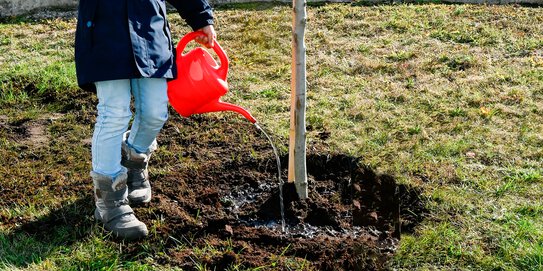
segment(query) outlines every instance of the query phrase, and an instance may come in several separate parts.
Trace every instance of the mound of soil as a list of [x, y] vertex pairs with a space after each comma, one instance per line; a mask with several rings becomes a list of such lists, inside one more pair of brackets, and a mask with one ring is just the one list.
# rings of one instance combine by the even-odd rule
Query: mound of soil
[[[284, 232], [281, 225], [280, 196], [275, 159], [271, 147], [257, 129], [247, 123], [239, 122], [223, 123], [201, 117], [189, 120], [179, 119], [169, 122], [158, 141], [180, 160], [175, 164], [168, 164], [171, 173], [162, 176], [154, 175], [154, 197], [149, 211], [139, 214], [143, 221], [160, 218], [164, 221], [156, 232], [173, 247], [179, 246], [179, 240], [190, 248], [182, 250], [175, 249], [163, 260], [188, 270], [195, 269], [194, 259], [199, 258], [210, 270], [221, 270], [232, 264], [240, 264], [245, 267], [263, 267], [275, 261], [274, 270], [292, 268], [292, 263], [284, 262], [289, 258], [305, 259], [315, 270], [377, 270], [386, 269], [386, 263], [395, 250], [402, 230], [411, 230], [422, 218], [425, 211], [419, 196], [421, 191], [397, 184], [392, 176], [377, 173], [360, 163], [359, 159], [339, 154], [326, 153], [324, 146], [312, 146], [307, 161], [309, 184], [309, 199], [298, 200], [294, 185], [287, 182], [283, 188], [284, 211], [286, 226]], [[191, 247], [204, 247], [210, 244], [222, 252], [204, 256], [195, 254]], [[281, 157], [281, 165], [288, 165], [287, 157]], [[286, 178], [286, 169], [282, 168], [282, 180]], [[163, 161], [156, 161], [155, 167]]]

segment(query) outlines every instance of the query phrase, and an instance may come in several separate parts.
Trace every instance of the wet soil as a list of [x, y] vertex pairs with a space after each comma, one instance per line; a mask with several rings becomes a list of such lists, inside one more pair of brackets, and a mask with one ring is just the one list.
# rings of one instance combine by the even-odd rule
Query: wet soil
[[[290, 257], [307, 260], [314, 270], [384, 270], [399, 241], [401, 231], [411, 231], [423, 218], [425, 211], [419, 190], [397, 184], [392, 176], [378, 173], [361, 163], [359, 158], [326, 152], [325, 141], [311, 145], [307, 160], [309, 184], [309, 199], [299, 200], [293, 184], [287, 182], [284, 187], [284, 199], [286, 223], [286, 232], [282, 232], [276, 163], [271, 147], [263, 136], [249, 123], [234, 121], [228, 123], [202, 117], [190, 119], [176, 119], [168, 123], [159, 139], [159, 143], [179, 158], [176, 162], [168, 161], [169, 173], [162, 176], [154, 175], [154, 198], [151, 204], [151, 212], [141, 214], [143, 220], [160, 218], [164, 221], [156, 233], [165, 239], [170, 237], [170, 245], [176, 246], [176, 240], [191, 240], [188, 245], [200, 247], [211, 244], [223, 252], [205, 257], [203, 261], [209, 269], [222, 270], [230, 264], [240, 264], [245, 267], [261, 267], [278, 260], [278, 265], [271, 269], [289, 269], [288, 264], [281, 262]], [[172, 253], [165, 261], [190, 270], [195, 268], [193, 260], [197, 255], [190, 249], [172, 249]], [[281, 157], [283, 179], [286, 183], [287, 155]]]
[[[208, 270], [223, 270], [234, 265], [245, 268], [263, 267], [263, 270], [386, 270], [388, 262], [396, 249], [402, 231], [411, 231], [424, 217], [426, 210], [418, 189], [398, 184], [392, 176], [381, 174], [361, 163], [361, 159], [340, 154], [327, 152], [326, 143], [327, 137], [321, 137], [308, 148], [307, 164], [309, 184], [309, 199], [298, 200], [293, 184], [285, 183], [284, 190], [286, 232], [282, 232], [276, 162], [270, 145], [254, 126], [230, 114], [202, 116], [184, 119], [173, 113], [158, 139], [160, 147], [150, 162], [150, 176], [153, 187], [153, 199], [148, 205], [134, 207], [137, 217], [150, 227], [151, 235], [139, 245], [126, 246], [125, 257], [132, 260], [144, 257], [142, 251], [167, 251], [152, 255], [158, 264], [181, 267], [185, 270], [198, 270], [198, 263], [205, 265]], [[79, 222], [75, 238], [85, 238], [90, 230], [92, 207], [90, 203], [91, 192], [89, 179], [88, 192], [84, 198], [37, 221], [9, 221], [1, 219], [5, 226], [14, 223], [20, 225], [16, 231], [31, 234], [43, 233], [45, 229], [53, 229], [67, 220]], [[0, 120], [0, 130], [13, 131], [11, 140], [28, 140], [32, 134], [27, 121], [18, 125]], [[282, 179], [286, 181], [287, 155], [282, 155]], [[286, 144], [287, 138], [276, 139], [277, 144]], [[79, 193], [83, 186], [72, 186]], [[317, 134], [329, 134], [326, 130]], [[81, 212], [87, 212], [88, 216], [82, 216]], [[84, 121], [92, 123], [92, 118]]]

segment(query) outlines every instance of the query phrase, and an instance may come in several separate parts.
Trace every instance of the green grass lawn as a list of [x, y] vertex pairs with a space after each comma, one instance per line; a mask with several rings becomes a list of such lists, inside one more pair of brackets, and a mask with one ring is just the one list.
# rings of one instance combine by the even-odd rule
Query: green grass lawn
[[[420, 5], [365, 6], [341, 4], [329, 4], [308, 7], [307, 51], [308, 95], [308, 144], [312, 144], [321, 132], [330, 132], [329, 150], [363, 157], [363, 162], [394, 175], [402, 183], [422, 188], [428, 200], [429, 216], [410, 234], [404, 234], [391, 266], [400, 270], [543, 270], [543, 9], [516, 6]], [[61, 270], [96, 269], [158, 270], [169, 269], [154, 258], [161, 255], [160, 244], [142, 248], [142, 255], [124, 255], [121, 251], [126, 244], [109, 241], [98, 228], [82, 229], [66, 226], [41, 239], [15, 232], [16, 221], [29, 221], [49, 214], [63, 203], [73, 202], [62, 209], [77, 214], [79, 206], [87, 204], [76, 199], [89, 194], [90, 147], [81, 141], [91, 137], [93, 127], [79, 120], [94, 114], [94, 98], [77, 89], [73, 59], [75, 19], [32, 20], [22, 17], [0, 22], [0, 124], [34, 120], [48, 123], [46, 134], [51, 138], [45, 151], [29, 149], [11, 130], [0, 128], [0, 190], [7, 194], [21, 188], [32, 196], [6, 201], [0, 196], [0, 219], [14, 223], [0, 225], [0, 269]], [[246, 107], [274, 135], [282, 153], [287, 153], [289, 115], [291, 8], [285, 5], [249, 4], [216, 8], [218, 38], [231, 59], [229, 82], [231, 91], [224, 99]], [[189, 30], [177, 14], [170, 14], [170, 21], [176, 40]], [[66, 185], [81, 187], [64, 193], [61, 187]]]

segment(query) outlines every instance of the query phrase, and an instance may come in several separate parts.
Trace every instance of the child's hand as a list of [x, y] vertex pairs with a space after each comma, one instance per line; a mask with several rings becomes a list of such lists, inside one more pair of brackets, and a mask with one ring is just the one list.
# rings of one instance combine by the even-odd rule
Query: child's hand
[[213, 25], [209, 25], [197, 30], [204, 32], [205, 35], [201, 35], [197, 37], [196, 38], [195, 40], [199, 43], [207, 47], [208, 48], [212, 48], [214, 45], [214, 39], [216, 38], [216, 34]]

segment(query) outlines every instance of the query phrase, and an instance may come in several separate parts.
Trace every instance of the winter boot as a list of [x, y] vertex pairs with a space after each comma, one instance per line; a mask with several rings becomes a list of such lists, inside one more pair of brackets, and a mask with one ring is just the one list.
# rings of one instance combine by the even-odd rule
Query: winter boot
[[147, 226], [136, 218], [132, 209], [128, 204], [127, 196], [128, 194], [127, 183], [127, 176], [126, 172], [121, 173], [120, 175], [113, 179], [110, 177], [92, 171], [91, 175], [94, 185], [95, 200], [96, 200], [95, 218], [103, 223], [105, 229], [112, 232], [114, 236], [129, 240], [134, 240], [146, 236], [148, 233]]
[[127, 144], [127, 140], [129, 135], [129, 131], [124, 134], [122, 146], [122, 157], [121, 164], [128, 169], [128, 177], [127, 181], [128, 189], [128, 198], [131, 204], [148, 203], [151, 199], [151, 186], [149, 180], [147, 166], [152, 152], [157, 149], [156, 139], [152, 144], [147, 153], [139, 153]]

